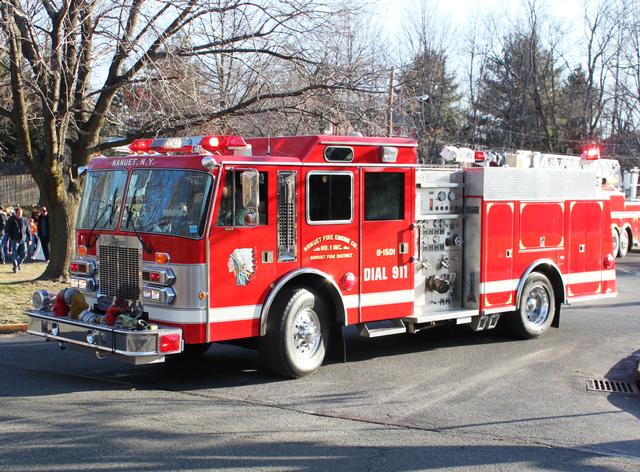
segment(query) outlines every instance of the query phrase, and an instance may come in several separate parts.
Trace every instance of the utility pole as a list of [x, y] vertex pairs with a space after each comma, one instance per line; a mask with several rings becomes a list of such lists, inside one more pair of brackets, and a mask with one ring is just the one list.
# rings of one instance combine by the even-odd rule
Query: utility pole
[[388, 101], [388, 135], [390, 138], [393, 134], [393, 129], [394, 125], [393, 120], [393, 113], [394, 91], [394, 70], [392, 67], [390, 74], [389, 86]]

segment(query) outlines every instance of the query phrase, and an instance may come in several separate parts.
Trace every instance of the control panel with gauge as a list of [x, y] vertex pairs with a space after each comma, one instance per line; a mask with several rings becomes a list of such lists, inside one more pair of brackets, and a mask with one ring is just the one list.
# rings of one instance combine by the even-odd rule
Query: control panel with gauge
[[416, 235], [415, 274], [416, 298], [415, 307], [418, 316], [434, 312], [462, 308], [462, 272], [463, 216], [464, 212], [463, 175], [460, 170], [424, 168], [417, 170], [416, 209], [415, 231]]

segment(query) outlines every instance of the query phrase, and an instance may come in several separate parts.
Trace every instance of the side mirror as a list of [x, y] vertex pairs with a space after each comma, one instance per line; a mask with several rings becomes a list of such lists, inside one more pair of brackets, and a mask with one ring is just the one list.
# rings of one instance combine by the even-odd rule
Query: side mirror
[[251, 169], [242, 172], [241, 178], [242, 190], [242, 201], [244, 208], [250, 212], [257, 212], [259, 204], [259, 174], [255, 169]]

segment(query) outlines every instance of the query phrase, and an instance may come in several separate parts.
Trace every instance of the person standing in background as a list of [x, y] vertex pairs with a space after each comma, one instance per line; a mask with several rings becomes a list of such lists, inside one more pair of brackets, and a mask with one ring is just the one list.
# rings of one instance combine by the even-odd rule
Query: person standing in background
[[7, 231], [12, 250], [13, 258], [13, 271], [14, 273], [21, 270], [21, 264], [27, 255], [28, 245], [31, 239], [31, 235], [29, 223], [26, 217], [23, 216], [21, 207], [16, 207], [15, 214], [8, 219], [6, 231]]
[[0, 253], [0, 264], [6, 264], [7, 248], [7, 237], [6, 228], [8, 217], [5, 211], [4, 206], [0, 206], [0, 246], [1, 244]]
[[41, 213], [37, 221], [38, 233], [44, 256], [46, 262], [50, 261], [49, 260], [49, 242], [50, 232], [48, 214], [46, 207], [43, 206], [41, 209]]
[[29, 222], [31, 234], [31, 238], [29, 250], [29, 260], [33, 260], [34, 255], [36, 251], [38, 239], [37, 232], [38, 232], [37, 225], [33, 217], [29, 218]]

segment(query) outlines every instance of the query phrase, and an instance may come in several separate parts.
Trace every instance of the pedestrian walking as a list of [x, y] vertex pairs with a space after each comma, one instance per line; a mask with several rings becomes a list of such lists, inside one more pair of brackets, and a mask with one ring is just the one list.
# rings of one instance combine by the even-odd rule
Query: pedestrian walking
[[28, 245], [31, 239], [31, 232], [29, 222], [27, 218], [23, 216], [22, 208], [16, 207], [14, 215], [10, 217], [7, 223], [7, 231], [13, 257], [13, 271], [14, 273], [21, 270], [21, 264], [27, 255]]
[[4, 206], [0, 206], [0, 246], [1, 244], [0, 251], [0, 263], [5, 264], [7, 255], [7, 239], [6, 228], [8, 217], [5, 211]]
[[37, 220], [38, 234], [42, 248], [45, 260], [47, 263], [49, 260], [49, 243], [50, 231], [48, 213], [46, 207], [43, 206], [41, 209], [41, 213]]

